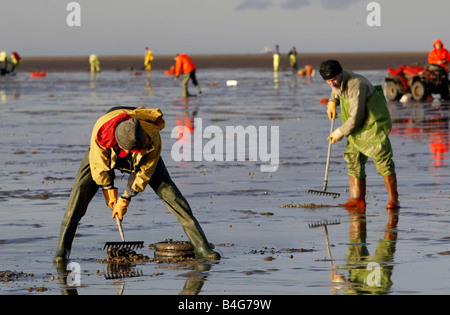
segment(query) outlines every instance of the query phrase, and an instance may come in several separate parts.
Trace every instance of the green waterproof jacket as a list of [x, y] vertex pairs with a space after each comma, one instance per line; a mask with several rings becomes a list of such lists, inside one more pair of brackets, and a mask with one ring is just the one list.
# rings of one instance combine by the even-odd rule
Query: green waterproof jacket
[[331, 100], [339, 104], [341, 108], [342, 126], [338, 128], [340, 133], [346, 136], [353, 150], [360, 152], [369, 157], [373, 158], [391, 152], [392, 150], [388, 136], [392, 128], [392, 123], [386, 100], [381, 86], [374, 86], [364, 77], [345, 70], [340, 90], [333, 90], [331, 96]]

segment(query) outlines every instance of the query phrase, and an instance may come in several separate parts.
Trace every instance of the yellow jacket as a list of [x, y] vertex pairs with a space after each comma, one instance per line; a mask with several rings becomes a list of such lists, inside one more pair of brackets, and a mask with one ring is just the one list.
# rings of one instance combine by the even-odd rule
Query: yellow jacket
[[113, 184], [113, 177], [111, 177], [111, 171], [115, 169], [118, 156], [114, 149], [102, 147], [99, 143], [99, 131], [101, 127], [119, 115], [127, 114], [133, 118], [138, 119], [144, 131], [144, 142], [143, 151], [139, 153], [132, 153], [133, 169], [119, 169], [123, 171], [136, 173], [136, 177], [130, 188], [138, 192], [144, 191], [151, 178], [160, 157], [162, 144], [159, 132], [164, 128], [165, 124], [162, 112], [158, 109], [148, 109], [141, 107], [134, 109], [117, 109], [110, 112], [98, 119], [93, 129], [91, 140], [89, 157], [92, 176], [94, 181], [100, 186], [107, 186]]
[[153, 52], [150, 50], [148, 50], [145, 55], [144, 66], [145, 66], [145, 70], [152, 70], [151, 63], [154, 59]]

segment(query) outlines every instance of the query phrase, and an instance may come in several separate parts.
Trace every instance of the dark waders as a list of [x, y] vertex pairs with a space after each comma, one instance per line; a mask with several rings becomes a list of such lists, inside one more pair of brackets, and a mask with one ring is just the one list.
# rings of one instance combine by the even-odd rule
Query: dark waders
[[[202, 229], [194, 216], [188, 203], [171, 179], [162, 159], [160, 158], [153, 175], [149, 184], [158, 196], [175, 216], [183, 228], [186, 234], [194, 247], [196, 257], [213, 260], [221, 258], [218, 253], [212, 251]], [[69, 259], [70, 253], [78, 224], [87, 211], [88, 206], [100, 187], [94, 181], [91, 175], [89, 160], [89, 150], [83, 160], [75, 180], [74, 186], [72, 190], [61, 226], [58, 247], [54, 259], [55, 262], [64, 261]]]

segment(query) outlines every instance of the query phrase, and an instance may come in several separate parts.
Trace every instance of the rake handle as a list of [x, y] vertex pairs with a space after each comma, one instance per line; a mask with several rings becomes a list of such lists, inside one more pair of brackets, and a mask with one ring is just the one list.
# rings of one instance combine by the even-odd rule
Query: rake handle
[[[332, 144], [331, 139], [329, 142], [327, 157], [325, 172], [325, 175], [323, 187], [323, 191], [326, 191], [328, 182], [328, 177], [330, 161]], [[331, 124], [330, 131], [330, 135], [333, 131], [334, 127], [335, 119], [332, 119]]]
[[117, 225], [119, 229], [120, 234], [123, 242], [125, 242], [125, 239], [122, 227], [121, 221], [116, 214], [115, 218], [116, 218]]

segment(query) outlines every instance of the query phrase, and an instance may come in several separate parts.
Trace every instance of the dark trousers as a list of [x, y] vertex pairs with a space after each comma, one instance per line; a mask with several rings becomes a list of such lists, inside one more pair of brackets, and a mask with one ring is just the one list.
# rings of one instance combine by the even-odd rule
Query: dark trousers
[[[55, 260], [65, 260], [69, 258], [77, 227], [81, 219], [86, 213], [89, 204], [100, 188], [94, 181], [91, 174], [89, 160], [89, 150], [85, 156], [78, 171], [61, 226], [58, 247], [55, 256]], [[165, 203], [167, 207], [175, 216], [183, 228], [186, 234], [194, 246], [196, 254], [208, 254], [210, 250], [209, 244], [198, 222], [194, 216], [188, 203], [175, 184], [171, 179], [162, 159], [160, 158], [157, 164], [156, 168], [149, 184], [161, 200]]]

